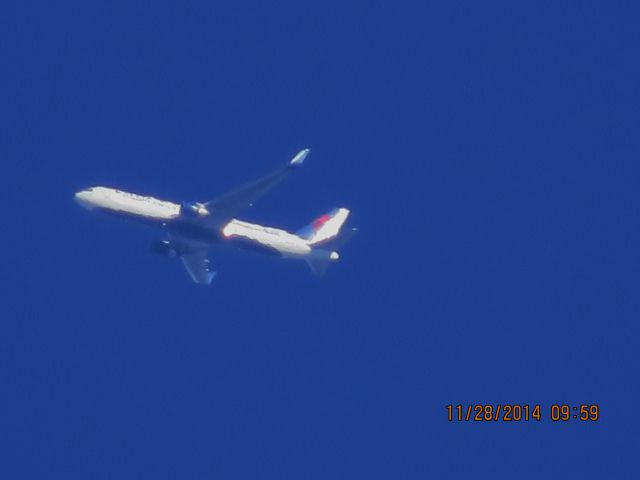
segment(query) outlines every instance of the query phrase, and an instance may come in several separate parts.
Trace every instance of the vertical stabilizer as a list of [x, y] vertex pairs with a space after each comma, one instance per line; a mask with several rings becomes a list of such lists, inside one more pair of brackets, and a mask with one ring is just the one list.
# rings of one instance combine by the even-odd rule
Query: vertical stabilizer
[[356, 234], [358, 230], [354, 228], [344, 230], [343, 228], [350, 212], [347, 208], [338, 208], [317, 218], [311, 223], [297, 232], [298, 236], [306, 241], [309, 246], [313, 247], [310, 257], [307, 262], [311, 270], [315, 275], [320, 276], [324, 275], [329, 263], [337, 260], [341, 257], [336, 250], [340, 248]]
[[341, 229], [350, 213], [349, 209], [343, 208], [337, 208], [317, 218], [314, 221], [297, 232], [297, 235], [305, 240], [311, 245], [318, 245], [336, 238], [339, 234]]

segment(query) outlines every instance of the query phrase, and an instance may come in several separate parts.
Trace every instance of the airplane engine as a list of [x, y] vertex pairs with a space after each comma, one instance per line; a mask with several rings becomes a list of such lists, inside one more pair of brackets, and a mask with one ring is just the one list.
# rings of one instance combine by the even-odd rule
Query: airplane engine
[[207, 209], [205, 205], [199, 202], [182, 202], [180, 211], [181, 215], [185, 216], [196, 217], [201, 217], [209, 215], [209, 211]]
[[173, 257], [178, 255], [178, 253], [170, 241], [166, 240], [161, 241], [154, 241], [151, 247], [152, 252], [162, 256]]

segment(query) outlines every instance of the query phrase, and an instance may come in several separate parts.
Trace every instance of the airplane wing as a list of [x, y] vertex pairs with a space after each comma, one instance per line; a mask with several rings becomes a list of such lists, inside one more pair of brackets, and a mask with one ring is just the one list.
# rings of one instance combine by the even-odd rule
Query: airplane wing
[[278, 184], [294, 170], [301, 165], [306, 157], [310, 153], [310, 149], [304, 149], [299, 152], [289, 161], [287, 165], [257, 180], [208, 202], [204, 205], [211, 212], [216, 219], [234, 217], [238, 211], [251, 205], [256, 200], [265, 194]]
[[212, 271], [210, 262], [207, 256], [207, 252], [204, 250], [195, 250], [189, 253], [183, 254], [180, 257], [184, 266], [195, 283], [205, 285], [209, 285], [217, 273]]

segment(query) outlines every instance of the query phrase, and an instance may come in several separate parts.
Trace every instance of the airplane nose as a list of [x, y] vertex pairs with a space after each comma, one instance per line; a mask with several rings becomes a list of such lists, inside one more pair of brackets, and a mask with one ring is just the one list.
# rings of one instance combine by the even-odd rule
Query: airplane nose
[[74, 200], [82, 207], [87, 209], [91, 209], [93, 207], [92, 206], [89, 200], [89, 195], [87, 191], [80, 191], [74, 194]]

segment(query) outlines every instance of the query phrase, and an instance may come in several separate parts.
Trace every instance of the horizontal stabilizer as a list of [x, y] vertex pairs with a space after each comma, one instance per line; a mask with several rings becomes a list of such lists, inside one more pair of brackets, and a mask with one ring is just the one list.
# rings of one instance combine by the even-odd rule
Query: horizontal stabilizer
[[307, 262], [313, 274], [317, 276], [323, 276], [326, 272], [328, 265], [328, 261], [323, 259], [317, 260], [308, 260]]
[[345, 245], [359, 232], [358, 228], [353, 227], [341, 232], [335, 237], [322, 243], [322, 248], [329, 250], [339, 250]]

